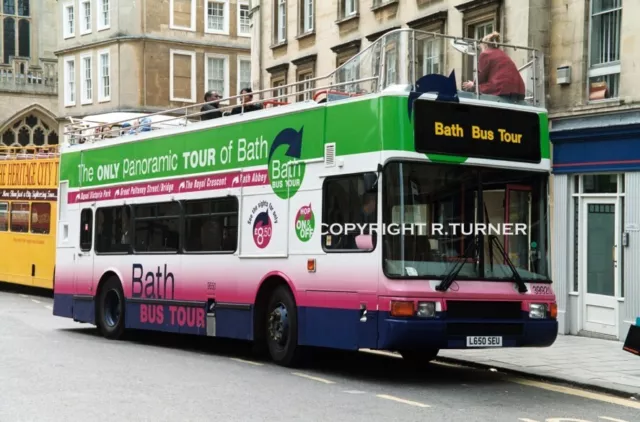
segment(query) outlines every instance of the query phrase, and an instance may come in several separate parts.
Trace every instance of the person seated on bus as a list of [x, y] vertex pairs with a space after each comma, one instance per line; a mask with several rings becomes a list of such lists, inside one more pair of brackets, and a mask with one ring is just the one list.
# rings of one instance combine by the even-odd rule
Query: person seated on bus
[[[501, 97], [509, 101], [516, 102], [525, 100], [525, 87], [523, 79], [515, 64], [507, 54], [496, 44], [499, 40], [500, 34], [496, 31], [483, 38], [481, 45], [480, 43], [481, 52], [478, 59], [478, 89], [481, 94], [493, 95]], [[467, 91], [475, 91], [475, 82], [469, 81], [462, 84], [463, 89]]]
[[221, 98], [220, 94], [216, 91], [211, 91], [211, 90], [205, 93], [204, 99], [207, 103], [202, 106], [200, 111], [205, 114], [201, 114], [201, 121], [209, 120], [222, 117], [222, 113], [219, 109], [219, 102]]
[[253, 99], [253, 96], [251, 88], [243, 88], [240, 94], [244, 94], [242, 98], [242, 106], [237, 106], [233, 108], [231, 114], [233, 115], [240, 114], [248, 112], [260, 110], [263, 108], [261, 104], [256, 104], [252, 103]]
[[139, 124], [140, 122], [140, 132], [145, 132], [153, 130], [152, 129], [151, 124], [151, 120], [149, 117], [145, 117], [141, 119], [140, 118]]

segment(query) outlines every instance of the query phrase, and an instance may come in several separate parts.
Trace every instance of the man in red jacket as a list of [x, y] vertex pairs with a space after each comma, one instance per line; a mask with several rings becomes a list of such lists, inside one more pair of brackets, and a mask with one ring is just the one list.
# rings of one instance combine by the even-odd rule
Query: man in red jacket
[[[481, 45], [481, 51], [478, 62], [478, 74], [479, 92], [483, 94], [499, 96], [511, 101], [523, 101], [525, 98], [525, 86], [522, 78], [515, 64], [504, 51], [498, 48], [497, 43], [499, 39], [499, 33], [495, 32], [483, 38]], [[475, 83], [471, 81], [463, 83], [463, 89], [469, 91], [475, 90]]]

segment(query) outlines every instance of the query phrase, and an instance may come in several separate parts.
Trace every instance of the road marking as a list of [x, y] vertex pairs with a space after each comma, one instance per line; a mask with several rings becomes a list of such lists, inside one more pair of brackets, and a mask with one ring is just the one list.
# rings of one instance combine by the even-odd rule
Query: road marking
[[538, 421], [526, 418], [520, 418], [517, 420], [524, 422], [538, 422]]
[[320, 378], [297, 372], [292, 372], [291, 374], [301, 377], [320, 382], [327, 384], [335, 384], [335, 382], [326, 379]]
[[237, 362], [245, 363], [258, 366], [263, 366], [263, 364], [258, 362], [251, 361], [238, 358], [229, 358]]
[[604, 402], [637, 409], [640, 409], [640, 402], [636, 402], [629, 400], [592, 392], [577, 389], [568, 387], [550, 384], [536, 381], [517, 378], [505, 378], [508, 380], [515, 383], [561, 393]]
[[49, 310], [53, 310], [53, 307], [49, 305], [45, 305], [45, 308]]
[[382, 395], [378, 394], [377, 397], [388, 400], [390, 400], [409, 405], [416, 406], [416, 407], [429, 408], [430, 406], [425, 404], [413, 401], [411, 401], [396, 397], [388, 395]]
[[605, 416], [599, 416], [600, 419], [602, 419], [614, 422], [628, 422], [620, 419], [618, 419]]
[[23, 294], [19, 294], [21, 297], [25, 298], [29, 297], [27, 295]]
[[32, 302], [40, 304], [41, 302], [35, 299], [31, 299], [32, 301]]
[[367, 393], [365, 391], [355, 390], [346, 390], [342, 392], [344, 393], [351, 394], [363, 394]]

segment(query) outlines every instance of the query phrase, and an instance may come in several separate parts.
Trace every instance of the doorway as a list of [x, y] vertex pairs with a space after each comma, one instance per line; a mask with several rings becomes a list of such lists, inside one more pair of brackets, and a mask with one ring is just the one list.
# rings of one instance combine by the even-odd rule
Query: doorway
[[618, 202], [616, 198], [585, 198], [582, 205], [582, 225], [581, 232], [583, 240], [581, 247], [582, 278], [583, 304], [583, 329], [590, 332], [614, 336], [618, 336], [618, 308], [617, 293], [619, 275], [620, 221]]

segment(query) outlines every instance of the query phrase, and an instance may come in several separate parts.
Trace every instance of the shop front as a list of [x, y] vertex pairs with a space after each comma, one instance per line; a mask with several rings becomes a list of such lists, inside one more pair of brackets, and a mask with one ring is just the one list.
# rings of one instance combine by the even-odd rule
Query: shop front
[[553, 121], [551, 135], [553, 154], [552, 274], [559, 303], [559, 328], [561, 333], [623, 340], [640, 312], [640, 113], [577, 118]]

